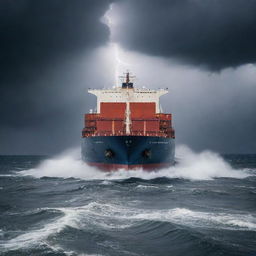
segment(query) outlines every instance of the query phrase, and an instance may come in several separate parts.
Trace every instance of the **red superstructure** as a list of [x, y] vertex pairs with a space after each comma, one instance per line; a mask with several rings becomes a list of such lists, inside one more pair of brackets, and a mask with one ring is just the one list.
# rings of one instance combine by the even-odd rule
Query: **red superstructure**
[[167, 90], [135, 89], [129, 79], [129, 73], [127, 73], [126, 80], [122, 87], [105, 90], [89, 90], [89, 92], [97, 96], [97, 113], [85, 114], [84, 119], [85, 119], [84, 128], [82, 132], [82, 137], [103, 136], [152, 136], [174, 138], [175, 136], [174, 130], [172, 127], [172, 115], [160, 113], [159, 101], [159, 97], [167, 93]]

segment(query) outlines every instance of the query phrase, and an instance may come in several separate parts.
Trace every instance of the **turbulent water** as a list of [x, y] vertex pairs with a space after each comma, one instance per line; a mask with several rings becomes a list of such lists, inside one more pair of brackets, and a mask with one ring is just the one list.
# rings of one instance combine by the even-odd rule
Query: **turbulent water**
[[50, 158], [35, 156], [0, 156], [0, 255], [16, 255], [20, 256], [41, 255], [115, 255], [237, 255], [256, 256], [256, 155], [230, 155], [220, 156], [211, 152], [194, 153], [186, 147], [178, 147], [177, 165], [171, 168], [149, 173], [138, 170], [129, 172], [122, 170], [112, 173], [104, 173], [87, 166], [79, 160], [75, 151], [66, 152], [58, 157]]

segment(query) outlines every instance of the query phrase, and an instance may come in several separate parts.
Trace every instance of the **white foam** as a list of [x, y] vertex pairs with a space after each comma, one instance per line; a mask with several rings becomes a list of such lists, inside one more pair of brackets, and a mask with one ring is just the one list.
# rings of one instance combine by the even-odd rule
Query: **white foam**
[[115, 222], [113, 223], [111, 218], [115, 216], [119, 219], [124, 211], [122, 207], [105, 204], [101, 204], [96, 202], [92, 202], [87, 205], [79, 207], [55, 208], [43, 208], [40, 210], [52, 210], [62, 212], [63, 216], [59, 217], [48, 223], [40, 227], [36, 227], [27, 232], [7, 241], [0, 242], [0, 248], [7, 250], [14, 249], [27, 248], [32, 246], [36, 244], [44, 243], [53, 248], [61, 249], [56, 245], [52, 246], [47, 242], [47, 238], [52, 235], [61, 232], [66, 226], [72, 227], [77, 229], [86, 228], [86, 229], [90, 228], [94, 229], [94, 226], [99, 226], [104, 229], [121, 229], [130, 226], [129, 221], [125, 217], [125, 220], [120, 222]]
[[115, 171], [110, 173], [102, 172], [85, 164], [80, 158], [80, 150], [74, 150], [66, 152], [52, 159], [45, 160], [36, 168], [20, 172], [22, 175], [31, 175], [35, 177], [42, 177], [46, 176], [51, 177], [60, 177], [67, 178], [71, 177], [89, 180], [98, 179], [106, 180], [117, 179], [124, 179], [132, 177], [147, 179], [151, 179], [159, 177], [178, 178], [182, 178], [194, 180], [206, 180], [221, 177], [246, 178], [250, 175], [247, 171], [241, 170], [233, 170], [231, 166], [226, 162], [224, 161], [222, 157], [215, 153], [210, 151], [204, 151], [200, 153], [196, 153], [187, 147], [185, 146], [177, 146], [177, 155], [180, 160], [175, 166], [157, 171], [150, 172], [146, 172], [140, 169], [134, 170], [123, 170]]
[[47, 224], [40, 228], [31, 230], [28, 232], [20, 235], [10, 240], [5, 242], [4, 244], [0, 244], [0, 248], [2, 247], [5, 249], [17, 249], [29, 247], [34, 244], [38, 243], [42, 241], [50, 235], [54, 233], [57, 233], [61, 231], [65, 225], [69, 223], [68, 215], [64, 215], [64, 216], [57, 219], [53, 222], [51, 222]]
[[0, 177], [12, 177], [17, 176], [17, 174], [0, 174]]
[[[100, 225], [105, 228], [124, 228], [129, 227], [135, 223], [133, 222], [128, 222], [132, 220], [136, 222], [139, 220], [151, 220], [164, 221], [178, 224], [188, 226], [194, 227], [228, 229], [251, 230], [256, 231], [256, 217], [246, 213], [237, 213], [209, 212], [195, 211], [185, 208], [175, 208], [163, 210], [153, 209], [149, 210], [133, 208], [130, 208], [118, 205], [108, 204], [102, 204], [95, 202], [89, 204], [86, 208], [88, 213], [92, 214], [93, 218], [98, 220], [94, 220], [95, 224]], [[121, 220], [126, 224], [121, 225], [113, 224], [109, 225], [105, 223], [107, 217], [109, 217]], [[80, 216], [84, 216], [84, 212], [80, 212]], [[103, 218], [99, 220], [97, 217], [102, 216]]]
[[44, 225], [41, 227], [36, 227], [33, 229], [10, 240], [5, 242], [4, 244], [0, 244], [0, 248], [9, 249], [13, 249], [26, 248], [38, 243], [45, 242], [50, 235], [58, 233], [63, 230], [67, 226], [71, 226], [75, 228], [79, 228], [78, 223], [81, 219], [81, 215], [80, 217], [81, 212], [85, 213], [86, 205], [85, 207], [69, 208], [41, 208], [43, 209], [59, 211], [63, 213], [63, 216], [59, 217], [53, 221]]
[[159, 187], [152, 185], [137, 185], [136, 188], [139, 189], [143, 190], [152, 189], [159, 189]]
[[105, 229], [121, 229], [129, 227], [141, 220], [151, 220], [164, 221], [192, 227], [200, 227], [204, 228], [206, 227], [224, 229], [230, 229], [251, 230], [256, 231], [256, 217], [246, 213], [235, 213], [213, 212], [194, 211], [186, 208], [175, 208], [162, 210], [156, 209], [148, 209], [148, 210], [136, 208], [132, 208], [116, 204], [105, 204], [97, 202], [92, 202], [85, 206], [70, 208], [60, 208], [66, 215], [68, 225], [76, 228], [93, 227], [95, 225]]
[[[78, 256], [104, 256], [101, 254], [87, 254], [81, 253], [83, 254], [78, 254]], [[73, 251], [71, 254], [73, 255]]]
[[42, 162], [35, 168], [19, 172], [20, 174], [27, 175], [31, 175], [38, 178], [45, 177], [60, 177], [67, 178], [74, 177], [72, 178], [93, 179], [103, 179], [105, 174], [98, 170], [87, 165], [80, 159], [79, 153], [75, 150], [69, 150], [54, 158], [45, 160]]
[[103, 185], [111, 185], [112, 184], [111, 181], [105, 180], [100, 183]]
[[[184, 208], [177, 208], [161, 210], [157, 209], [145, 209], [131, 208], [116, 204], [105, 204], [98, 202], [92, 202], [85, 206], [65, 208], [42, 208], [45, 209], [63, 212], [63, 216], [51, 221], [43, 226], [35, 228], [10, 240], [4, 242], [0, 247], [6, 250], [30, 247], [36, 244], [44, 243], [54, 248], [59, 248], [58, 245], [51, 245], [47, 239], [49, 237], [60, 232], [67, 226], [79, 229], [93, 230], [110, 229], [120, 230], [130, 227], [143, 220], [148, 220], [163, 221], [196, 228], [229, 229], [233, 230], [256, 231], [256, 217], [249, 214], [219, 213], [196, 211]], [[101, 227], [99, 229], [94, 227]]]
[[176, 208], [168, 210], [159, 210], [151, 212], [145, 212], [137, 214], [132, 216], [132, 218], [146, 219], [164, 221], [192, 227], [211, 228], [223, 229], [250, 230], [256, 231], [256, 218], [248, 214], [239, 214], [217, 213], [212, 213], [206, 212], [194, 211], [184, 208]]

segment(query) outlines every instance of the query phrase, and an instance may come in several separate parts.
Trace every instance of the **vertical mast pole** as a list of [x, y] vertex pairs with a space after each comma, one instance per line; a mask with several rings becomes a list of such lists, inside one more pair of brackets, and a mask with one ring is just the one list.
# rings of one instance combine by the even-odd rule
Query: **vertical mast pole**
[[128, 71], [126, 74], [126, 104], [125, 119], [126, 131], [126, 135], [129, 135], [131, 131], [130, 132], [131, 123], [131, 119], [130, 102], [130, 97], [129, 84], [130, 80], [129, 73]]
[[126, 134], [128, 134], [129, 136], [130, 132], [131, 119], [130, 117], [130, 105], [129, 98], [126, 103], [126, 122], [125, 120], [126, 128]]

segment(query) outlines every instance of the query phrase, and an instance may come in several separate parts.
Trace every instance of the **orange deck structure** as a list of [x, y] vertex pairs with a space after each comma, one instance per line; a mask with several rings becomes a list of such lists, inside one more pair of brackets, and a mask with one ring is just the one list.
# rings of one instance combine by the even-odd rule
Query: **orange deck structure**
[[[175, 133], [172, 127], [172, 114], [157, 114], [155, 108], [155, 103], [147, 102], [139, 103], [130, 103], [130, 118], [131, 122], [130, 127], [130, 136], [136, 136], [140, 135], [147, 136], [155, 136], [168, 137], [175, 138]], [[125, 127], [126, 113], [126, 103], [101, 103], [101, 110], [99, 114], [85, 114], [85, 124], [82, 134], [83, 137], [96, 136], [119, 136], [127, 135]]]

